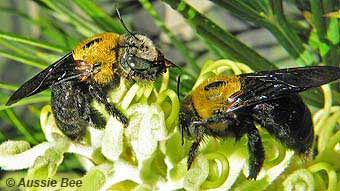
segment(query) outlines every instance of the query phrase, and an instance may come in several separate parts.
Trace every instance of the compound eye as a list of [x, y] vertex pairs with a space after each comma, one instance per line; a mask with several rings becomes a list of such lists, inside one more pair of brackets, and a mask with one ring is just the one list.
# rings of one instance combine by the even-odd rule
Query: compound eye
[[150, 61], [140, 58], [137, 57], [133, 55], [129, 54], [127, 57], [126, 62], [131, 69], [136, 70], [146, 70], [151, 68], [152, 64]]
[[134, 56], [130, 55], [129, 55], [127, 59], [127, 61], [130, 67], [134, 69], [137, 69], [135, 68], [136, 66], [136, 60]]

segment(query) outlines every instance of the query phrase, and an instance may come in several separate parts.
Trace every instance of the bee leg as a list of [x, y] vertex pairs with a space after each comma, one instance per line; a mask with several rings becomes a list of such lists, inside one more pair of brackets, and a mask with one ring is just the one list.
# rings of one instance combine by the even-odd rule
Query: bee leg
[[203, 138], [203, 135], [209, 131], [208, 125], [211, 123], [217, 123], [221, 122], [230, 125], [230, 124], [234, 125], [238, 125], [239, 123], [237, 119], [237, 115], [235, 113], [229, 112], [227, 112], [229, 113], [216, 111], [212, 117], [205, 119], [201, 121], [196, 121], [192, 123], [192, 127], [188, 128], [190, 129], [194, 129], [192, 133], [195, 138], [194, 142], [191, 146], [189, 153], [189, 157], [187, 163], [188, 168], [189, 170], [194, 159], [198, 149], [199, 145]]
[[98, 101], [103, 104], [104, 104], [105, 108], [111, 115], [115, 117], [124, 124], [125, 127], [127, 127], [128, 123], [128, 119], [113, 105], [108, 102], [106, 93], [99, 87], [96, 85], [89, 85], [89, 91], [92, 96], [93, 97]]
[[187, 162], [187, 169], [189, 170], [194, 160], [199, 147], [199, 145], [201, 141], [203, 138], [203, 128], [198, 128], [201, 127], [201, 122], [195, 122], [192, 124], [194, 127], [194, 134], [195, 140], [191, 146], [189, 153], [189, 156]]
[[105, 119], [100, 112], [95, 109], [91, 107], [90, 110], [90, 114], [89, 119], [90, 117], [90, 122], [93, 126], [94, 127], [100, 129], [101, 129], [105, 128], [106, 124], [106, 120]]
[[253, 122], [246, 120], [248, 121], [243, 121], [247, 135], [248, 139], [248, 143], [249, 161], [249, 174], [247, 178], [248, 179], [253, 179], [255, 180], [263, 164], [264, 159], [265, 155], [264, 150], [259, 132], [258, 131]]

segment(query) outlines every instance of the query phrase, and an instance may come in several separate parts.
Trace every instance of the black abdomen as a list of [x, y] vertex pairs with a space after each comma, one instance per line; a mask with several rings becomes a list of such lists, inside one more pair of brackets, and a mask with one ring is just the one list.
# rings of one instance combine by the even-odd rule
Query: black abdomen
[[62, 132], [72, 139], [78, 139], [82, 137], [85, 133], [86, 128], [89, 124], [91, 111], [90, 106], [92, 99], [88, 92], [88, 88], [86, 84], [69, 81], [70, 82], [65, 82], [58, 85], [52, 85], [52, 95], [51, 99], [52, 111], [54, 115], [57, 125]]
[[252, 115], [255, 121], [259, 123], [263, 128], [267, 129], [269, 133], [277, 139], [283, 144], [292, 149], [298, 153], [303, 154], [309, 154], [311, 148], [313, 143], [314, 133], [313, 125], [310, 111], [307, 107], [303, 102], [301, 97], [297, 94], [292, 94], [281, 98], [273, 100], [254, 106]]

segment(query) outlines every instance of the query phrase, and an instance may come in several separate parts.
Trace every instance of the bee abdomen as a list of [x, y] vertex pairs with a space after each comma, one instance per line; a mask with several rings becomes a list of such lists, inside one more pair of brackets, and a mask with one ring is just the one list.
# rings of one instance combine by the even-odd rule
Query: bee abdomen
[[263, 128], [267, 129], [270, 134], [277, 139], [286, 146], [300, 154], [309, 154], [313, 141], [314, 136], [314, 132], [311, 114], [308, 108], [303, 102], [301, 97], [297, 94], [292, 94], [278, 99], [265, 102], [254, 106], [252, 110], [252, 114], [254, 118]]
[[61, 84], [52, 86], [52, 95], [51, 99], [52, 107], [52, 111], [56, 121], [58, 128], [66, 135], [72, 139], [78, 139], [82, 138], [86, 131], [86, 127], [89, 125], [90, 117], [90, 106], [92, 99], [88, 94], [87, 90], [86, 85], [80, 85], [75, 82], [70, 81]]

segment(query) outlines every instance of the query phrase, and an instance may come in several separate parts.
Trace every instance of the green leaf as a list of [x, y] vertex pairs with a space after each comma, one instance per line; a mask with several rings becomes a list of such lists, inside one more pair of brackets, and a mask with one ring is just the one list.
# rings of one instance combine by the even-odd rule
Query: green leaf
[[25, 57], [14, 53], [1, 50], [0, 51], [0, 56], [2, 56], [9, 59], [17, 61], [30, 66], [36, 67], [42, 69], [46, 68], [47, 66], [47, 62], [46, 65], [39, 62], [35, 61], [30, 58]]
[[3, 110], [11, 108], [18, 106], [20, 106], [36, 103], [49, 102], [51, 98], [48, 96], [36, 96], [32, 97], [26, 98], [22, 100], [21, 100], [18, 102], [12, 105], [8, 106], [4, 105], [0, 105], [0, 111]]
[[10, 84], [0, 83], [0, 89], [5, 89], [14, 91], [18, 89], [18, 86], [12, 85]]
[[229, 55], [230, 59], [236, 60], [240, 62], [245, 63], [255, 70], [274, 69], [277, 67], [273, 64], [243, 43], [230, 33], [224, 30], [212, 21], [200, 13], [191, 6], [185, 2], [180, 0], [162, 0], [169, 4], [174, 9], [178, 11], [188, 20], [192, 27], [200, 36], [204, 38], [222, 51]]
[[88, 0], [75, 0], [74, 2], [95, 22], [98, 26], [104, 30], [109, 32], [113, 32], [121, 34], [125, 32], [125, 31], [120, 23], [120, 22], [117, 21], [113, 19], [105, 12], [93, 2]]
[[309, 65], [315, 62], [315, 60], [311, 53], [305, 49], [301, 40], [294, 29], [290, 24], [285, 16], [282, 3], [282, 0], [274, 0], [270, 1], [272, 5], [265, 5], [260, 3], [261, 1], [251, 1], [251, 3], [246, 0], [211, 0], [222, 7], [238, 17], [259, 26], [264, 27], [270, 31], [274, 35], [278, 41], [293, 58], [298, 60], [301, 66]]
[[192, 70], [196, 72], [194, 73], [198, 73], [200, 68], [198, 64], [193, 57], [193, 56], [189, 49], [188, 51], [187, 49], [183, 43], [172, 33], [161, 19], [157, 12], [156, 11], [153, 7], [149, 0], [138, 0], [154, 19], [155, 22], [157, 26], [159, 26], [165, 34], [169, 37], [171, 41], [181, 54], [187, 63], [189, 64], [193, 67]]
[[80, 33], [86, 36], [91, 36], [95, 34], [96, 33], [100, 33], [103, 31], [102, 30], [98, 28], [90, 22], [86, 20], [72, 11], [70, 8], [63, 5], [61, 1], [43, 0], [40, 1], [43, 3], [54, 11], [59, 14], [59, 15], [55, 15], [58, 19], [58, 16], [59, 16], [59, 19], [65, 19], [69, 22], [73, 24]]
[[67, 48], [58, 46], [56, 45], [52, 45], [48, 43], [43, 42], [33, 39], [28, 38], [13, 34], [14, 33], [8, 33], [0, 31], [0, 38], [8, 40], [25, 44], [37, 47], [42, 48], [49, 50], [58, 52], [63, 53], [67, 51]]
[[31, 134], [27, 128], [27, 126], [26, 128], [20, 120], [19, 120], [11, 109], [6, 109], [5, 111], [7, 114], [9, 118], [15, 126], [19, 131], [20, 132], [27, 137], [27, 139], [30, 143], [35, 144], [39, 143], [37, 141]]

